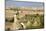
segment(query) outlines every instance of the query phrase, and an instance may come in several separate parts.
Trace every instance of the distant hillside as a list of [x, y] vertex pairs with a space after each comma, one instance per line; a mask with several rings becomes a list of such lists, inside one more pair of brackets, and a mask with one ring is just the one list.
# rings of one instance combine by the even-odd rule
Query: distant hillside
[[19, 12], [19, 14], [23, 16], [23, 15], [28, 14], [44, 14], [44, 10], [41, 9], [37, 10], [38, 9], [34, 10], [31, 8], [21, 7], [23, 8], [13, 8], [7, 9], [5, 10], [6, 14], [5, 12], [6, 16], [6, 18], [10, 19], [14, 17], [14, 16], [17, 12], [18, 10]]

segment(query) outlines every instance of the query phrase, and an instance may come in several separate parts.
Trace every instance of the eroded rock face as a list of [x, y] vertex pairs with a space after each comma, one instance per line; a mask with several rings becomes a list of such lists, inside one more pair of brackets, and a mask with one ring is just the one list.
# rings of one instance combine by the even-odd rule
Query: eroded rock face
[[[16, 22], [16, 27], [17, 29], [29, 29], [33, 27], [35, 28], [38, 28], [39, 27], [39, 28], [42, 26], [41, 19], [40, 19], [40, 15], [39, 16], [34, 15], [35, 16], [27, 15], [27, 17], [24, 16], [20, 20], [17, 20], [17, 22]], [[23, 28], [21, 28], [23, 26]], [[21, 26], [21, 25], [23, 25]]]
[[23, 21], [17, 20], [17, 18], [15, 14], [14, 16], [14, 20], [13, 27], [14, 25], [13, 29], [25, 29], [25, 25], [24, 25]]

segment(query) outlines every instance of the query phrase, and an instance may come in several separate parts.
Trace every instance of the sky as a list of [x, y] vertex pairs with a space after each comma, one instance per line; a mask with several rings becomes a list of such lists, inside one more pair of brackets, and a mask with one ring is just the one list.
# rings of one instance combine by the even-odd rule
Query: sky
[[43, 5], [43, 2], [26, 2], [22, 1], [22, 2], [19, 1], [7, 0], [6, 0], [5, 4], [6, 2], [6, 7], [24, 7], [22, 6], [27, 7], [41, 7], [42, 9]]

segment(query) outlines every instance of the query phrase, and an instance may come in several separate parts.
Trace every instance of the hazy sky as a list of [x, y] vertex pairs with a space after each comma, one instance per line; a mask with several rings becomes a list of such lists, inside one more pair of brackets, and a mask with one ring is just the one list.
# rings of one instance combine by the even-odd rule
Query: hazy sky
[[6, 7], [12, 7], [10, 6], [17, 7], [22, 7], [20, 6], [29, 7], [43, 7], [43, 2], [19, 2], [11, 0], [6, 0]]

